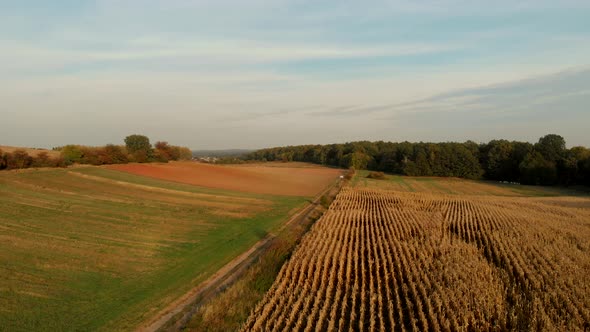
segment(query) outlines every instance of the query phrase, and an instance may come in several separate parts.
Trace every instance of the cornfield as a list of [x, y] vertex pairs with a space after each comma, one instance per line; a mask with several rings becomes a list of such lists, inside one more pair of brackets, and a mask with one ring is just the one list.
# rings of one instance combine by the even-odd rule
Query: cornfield
[[327, 212], [313, 227], [283, 267], [273, 285], [242, 327], [244, 331], [349, 331], [560, 330], [585, 330], [590, 321], [590, 200], [582, 198], [518, 198], [394, 192], [375, 189], [346, 187], [340, 193]]

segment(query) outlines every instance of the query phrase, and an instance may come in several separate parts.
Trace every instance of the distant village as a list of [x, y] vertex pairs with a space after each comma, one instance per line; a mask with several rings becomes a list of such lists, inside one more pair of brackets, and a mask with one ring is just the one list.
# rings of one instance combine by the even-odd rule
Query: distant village
[[197, 157], [193, 157], [192, 160], [195, 161], [206, 163], [215, 163], [221, 158], [216, 157], [204, 156], [199, 156]]

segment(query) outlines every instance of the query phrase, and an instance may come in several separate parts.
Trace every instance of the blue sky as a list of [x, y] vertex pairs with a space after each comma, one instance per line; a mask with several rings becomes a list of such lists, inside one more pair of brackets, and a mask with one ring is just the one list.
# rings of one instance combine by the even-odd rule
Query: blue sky
[[291, 144], [346, 142], [352, 140], [483, 141], [500, 138], [534, 141], [546, 133], [563, 134], [569, 145], [590, 145], [587, 127], [590, 119], [590, 1], [468, 1], [450, 0], [428, 1], [323, 1], [285, 0], [271, 1], [187, 0], [29, 1], [0, 1], [0, 112], [3, 116], [0, 144], [48, 147], [72, 143], [95, 145], [120, 142], [130, 133], [144, 133], [154, 140], [164, 140], [196, 148], [253, 148]]

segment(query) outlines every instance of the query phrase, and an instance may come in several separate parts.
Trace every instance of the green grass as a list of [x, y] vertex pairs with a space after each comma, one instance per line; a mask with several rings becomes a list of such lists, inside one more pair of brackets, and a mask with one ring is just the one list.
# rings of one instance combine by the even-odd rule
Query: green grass
[[413, 187], [407, 182], [405, 181], [403, 176], [395, 175], [389, 175], [385, 177], [390, 181], [399, 183], [401, 186], [405, 187], [408, 192], [413, 192], [415, 191]]
[[570, 187], [570, 188], [555, 186], [556, 187], [540, 186], [524, 185], [503, 183], [499, 183], [489, 182], [491, 184], [498, 187], [508, 189], [517, 194], [524, 196], [544, 197], [561, 196], [588, 196], [590, 193], [588, 188], [582, 187]]
[[505, 196], [542, 197], [567, 196], [588, 196], [590, 192], [587, 188], [581, 187], [563, 188], [565, 187], [530, 186], [526, 185], [502, 183], [491, 181], [468, 180], [464, 179], [437, 177], [414, 177], [390, 174], [386, 174], [385, 179], [382, 180], [370, 179], [365, 178], [370, 172], [365, 170], [358, 170], [351, 182], [352, 187], [364, 187], [379, 188], [389, 190], [409, 192], [428, 192], [459, 195], [482, 195]]
[[421, 177], [414, 177], [413, 180], [425, 183], [432, 187], [434, 189], [447, 194], [454, 194], [455, 192], [450, 189], [446, 186], [442, 184], [440, 180], [435, 178], [427, 177], [419, 178]]
[[[63, 331], [130, 330], [171, 301], [201, 282], [226, 263], [283, 223], [292, 209], [303, 206], [308, 198], [240, 193], [202, 188], [135, 176], [99, 168], [90, 167], [69, 170], [55, 169], [0, 173], [0, 331]], [[75, 172], [100, 178], [85, 178], [71, 173]]]

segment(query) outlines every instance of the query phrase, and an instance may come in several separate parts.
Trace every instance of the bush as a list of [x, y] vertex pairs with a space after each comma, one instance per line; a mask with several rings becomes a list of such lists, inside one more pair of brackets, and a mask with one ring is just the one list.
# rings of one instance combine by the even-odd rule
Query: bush
[[7, 169], [20, 169], [29, 168], [33, 163], [33, 158], [24, 150], [19, 149], [11, 153], [6, 153], [6, 159]]
[[367, 176], [367, 178], [374, 179], [385, 179], [385, 174], [382, 172], [370, 172]]
[[63, 147], [62, 147], [60, 151], [62, 157], [65, 161], [68, 164], [79, 163], [82, 161], [83, 153], [81, 147], [77, 145], [67, 145]]
[[53, 160], [49, 157], [48, 153], [43, 151], [44, 152], [37, 153], [39, 154], [35, 157], [34, 157], [32, 162], [31, 167], [49, 167], [53, 166]]
[[354, 168], [350, 168], [346, 173], [344, 176], [346, 180], [350, 180], [354, 177], [355, 173], [355, 169]]
[[7, 166], [7, 160], [6, 156], [2, 150], [0, 148], [0, 170], [2, 170], [6, 168]]

